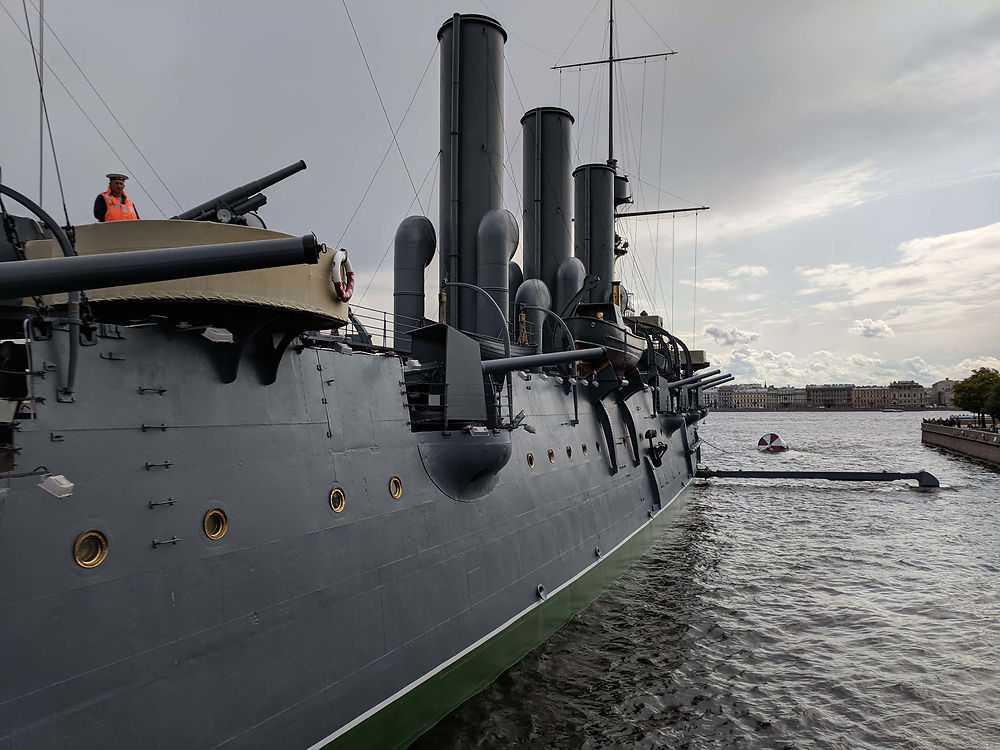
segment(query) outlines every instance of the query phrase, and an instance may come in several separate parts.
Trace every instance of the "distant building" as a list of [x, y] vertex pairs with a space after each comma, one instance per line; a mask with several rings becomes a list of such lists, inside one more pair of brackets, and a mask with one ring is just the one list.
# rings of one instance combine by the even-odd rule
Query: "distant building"
[[892, 402], [892, 396], [888, 386], [865, 385], [867, 386], [856, 386], [852, 392], [852, 407], [856, 409], [880, 409], [889, 407]]
[[773, 386], [765, 388], [764, 399], [764, 408], [770, 410], [776, 409], [778, 405], [778, 397], [777, 390]]
[[709, 388], [701, 391], [701, 405], [710, 409], [718, 409], [718, 388]]
[[737, 409], [758, 410], [763, 410], [767, 404], [767, 389], [759, 386], [753, 387], [748, 387], [744, 386], [735, 388], [732, 395], [733, 401], [733, 408]]
[[954, 393], [953, 388], [955, 381], [946, 378], [933, 384], [930, 388], [929, 403], [933, 405], [942, 406], [954, 406]]
[[806, 395], [807, 405], [811, 407], [836, 408], [848, 409], [852, 407], [852, 392], [854, 388], [854, 384], [833, 384], [813, 385], [806, 385]]
[[807, 398], [805, 388], [781, 387], [774, 389], [776, 404], [776, 408], [782, 409], [793, 408], [803, 408], [807, 406]]
[[720, 386], [717, 390], [717, 408], [721, 410], [730, 410], [734, 408], [733, 403], [733, 393], [735, 389], [735, 386]]
[[894, 381], [888, 386], [891, 396], [891, 406], [899, 408], [912, 408], [921, 407], [928, 404], [927, 388], [909, 379], [908, 381]]

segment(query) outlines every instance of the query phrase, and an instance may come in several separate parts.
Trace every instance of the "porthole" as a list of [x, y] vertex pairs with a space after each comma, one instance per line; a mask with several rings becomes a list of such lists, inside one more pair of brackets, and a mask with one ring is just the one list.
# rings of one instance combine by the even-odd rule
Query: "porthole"
[[330, 491], [329, 498], [329, 503], [331, 508], [335, 513], [339, 513], [344, 510], [346, 503], [346, 495], [342, 488], [336, 487]]
[[567, 446], [566, 449], [567, 458], [572, 459], [573, 455], [573, 450], [571, 446]]
[[529, 467], [530, 468], [534, 468], [535, 462], [535, 460], [533, 454], [529, 452], [526, 457], [527, 463]]
[[101, 532], [95, 529], [91, 529], [80, 534], [77, 538], [74, 545], [74, 558], [78, 565], [85, 568], [94, 568], [101, 564], [107, 556], [108, 548], [108, 542], [106, 536]]
[[390, 479], [389, 486], [390, 494], [394, 499], [398, 499], [401, 497], [403, 489], [401, 481], [398, 477], [395, 476]]
[[587, 444], [582, 444], [582, 447], [581, 445], [583, 455], [586, 456], [588, 455], [588, 448]]
[[549, 449], [547, 453], [550, 463], [554, 464], [555, 462], [555, 455], [553, 450]]
[[601, 445], [599, 441], [596, 441], [595, 444], [596, 448], [598, 453], [601, 453]]
[[228, 529], [228, 520], [225, 512], [219, 508], [214, 508], [206, 512], [203, 521], [203, 526], [204, 532], [208, 538], [215, 540], [221, 539], [226, 533]]

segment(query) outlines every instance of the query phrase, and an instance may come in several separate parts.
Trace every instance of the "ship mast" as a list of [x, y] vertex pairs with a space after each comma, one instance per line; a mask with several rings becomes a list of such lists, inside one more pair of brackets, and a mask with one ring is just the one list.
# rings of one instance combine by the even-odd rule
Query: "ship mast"
[[609, 133], [608, 146], [608, 159], [607, 164], [614, 169], [617, 174], [616, 163], [613, 154], [613, 74], [614, 70], [613, 35], [614, 13], [614, 0], [609, 0], [609, 46], [608, 69], [609, 87], [608, 110], [608, 129]]
[[672, 51], [625, 57], [615, 57], [613, 43], [614, 9], [614, 0], [609, 0], [609, 53], [608, 58], [594, 61], [552, 66], [552, 70], [575, 68], [580, 69], [591, 66], [604, 65], [608, 67], [609, 94], [608, 99], [608, 154], [607, 165], [617, 170], [617, 162], [613, 154], [613, 144], [614, 122], [613, 113], [614, 93], [614, 65], [619, 62], [655, 58], [664, 58], [678, 53]]
[[[614, 130], [613, 101], [614, 64], [619, 62], [655, 58], [666, 58], [677, 53], [672, 51], [625, 57], [615, 57], [613, 43], [614, 9], [614, 0], [609, 0], [609, 54], [607, 59], [578, 63], [552, 66], [551, 70], [558, 70], [572, 68], [580, 69], [591, 66], [608, 65], [609, 96], [608, 101], [608, 154], [607, 165], [613, 168], [617, 175], [617, 162], [613, 154], [613, 134]], [[631, 216], [644, 216], [670, 214], [694, 211], [708, 210], [709, 206], [698, 206], [691, 208], [671, 209], [643, 212], [615, 213], [615, 218], [619, 218]]]

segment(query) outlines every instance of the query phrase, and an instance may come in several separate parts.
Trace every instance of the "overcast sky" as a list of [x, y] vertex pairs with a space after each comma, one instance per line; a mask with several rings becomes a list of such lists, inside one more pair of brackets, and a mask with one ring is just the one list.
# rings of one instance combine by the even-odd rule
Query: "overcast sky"
[[[635, 294], [637, 309], [660, 312], [673, 330], [743, 381], [791, 384], [963, 378], [977, 365], [1000, 366], [1000, 4], [994, 2], [849, 1], [618, 1], [615, 21], [621, 56], [677, 50], [670, 58], [622, 65], [615, 152], [633, 187], [637, 211], [708, 204], [708, 212], [621, 223], [632, 250], [618, 265], [619, 276]], [[391, 245], [396, 226], [407, 215], [424, 213], [438, 225], [438, 28], [454, 12], [490, 14], [507, 28], [505, 205], [521, 220], [520, 116], [529, 108], [554, 104], [572, 111], [578, 164], [606, 159], [606, 75], [594, 69], [551, 71], [552, 65], [587, 61], [606, 55], [607, 2], [471, 1], [462, 6], [437, 1], [259, 2], [46, 0], [45, 88], [71, 221], [85, 223], [108, 170], [130, 173], [127, 191], [144, 219], [165, 217], [303, 158], [309, 169], [270, 189], [262, 214], [269, 227], [296, 234], [314, 231], [323, 242], [349, 248], [360, 285], [354, 300], [367, 307], [392, 310]], [[0, 162], [4, 183], [38, 199], [38, 93], [20, 0], [0, 0], [0, 85], [5, 115], [0, 122]], [[52, 215], [63, 216], [47, 142], [43, 204]], [[436, 260], [428, 273], [430, 298], [437, 280]], [[37, 11], [27, 2], [37, 44]], [[390, 136], [397, 126], [400, 156]]]

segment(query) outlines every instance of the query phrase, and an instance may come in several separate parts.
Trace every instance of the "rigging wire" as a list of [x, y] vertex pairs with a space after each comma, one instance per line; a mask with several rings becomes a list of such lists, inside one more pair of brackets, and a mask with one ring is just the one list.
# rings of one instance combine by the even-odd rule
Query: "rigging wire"
[[[392, 149], [396, 134], [402, 126], [416, 99], [428, 71], [437, 53], [438, 45], [435, 44], [424, 70], [407, 107], [396, 129], [393, 133], [393, 138], [383, 155], [365, 190], [340, 236], [336, 244], [340, 245], [365, 201], [380, 171]], [[421, 204], [421, 211], [424, 211]]]
[[667, 195], [695, 206], [700, 207], [700, 203], [691, 200], [678, 195], [651, 183], [645, 181], [641, 181], [638, 177], [636, 179], [642, 182], [643, 185], [659, 192]]
[[[518, 198], [518, 206], [520, 211], [523, 207], [523, 199], [514, 174], [510, 170], [509, 165], [513, 160], [513, 149], [520, 137], [520, 131], [512, 143], [508, 144], [507, 139], [506, 129], [501, 126], [504, 148], [506, 152], [506, 158], [501, 159], [501, 167], [510, 179]], [[523, 104], [511, 71], [504, 57], [504, 65], [507, 76], [523, 109]], [[493, 85], [493, 96], [502, 118], [503, 108], [499, 92]], [[487, 49], [487, 65], [490, 73], [489, 78], [490, 82], [494, 80], [490, 63], [490, 55]], [[503, 192], [501, 182], [500, 189], [501, 196]]]
[[694, 278], [692, 308], [692, 348], [696, 343], [697, 288], [697, 270], [698, 248], [698, 212], [696, 212], [694, 217], [695, 223], [694, 248]]
[[[582, 130], [584, 120], [582, 108], [582, 68], [577, 68], [577, 98], [578, 100], [576, 110], [577, 116], [580, 122], [578, 130]], [[573, 145], [576, 155], [577, 164], [581, 161], [579, 149], [579, 138], [575, 138]]]
[[[666, 97], [667, 65], [664, 61], [663, 70], [663, 79], [661, 97], [660, 136], [657, 179], [662, 179], [663, 146], [664, 142]], [[673, 289], [674, 275], [673, 264], [674, 254], [672, 242], [671, 259], [671, 277], [670, 316], [668, 328], [672, 328], [674, 323], [674, 293]], [[661, 221], [657, 218], [656, 237], [656, 247], [658, 253]], [[656, 209], [661, 211], [662, 192], [657, 191]]]
[[[657, 298], [657, 292], [662, 297], [661, 285], [659, 279], [659, 249], [654, 241], [652, 228], [650, 222], [644, 222], [649, 247], [653, 255], [654, 263], [654, 278], [651, 292], [649, 288], [649, 283], [643, 278], [643, 282], [647, 287], [649, 307], [661, 310], [666, 306]], [[624, 93], [620, 97], [619, 107], [621, 114], [620, 118], [624, 127], [623, 145], [626, 151], [631, 148], [637, 173], [641, 167], [642, 159], [642, 152], [641, 145], [637, 146], [635, 141], [634, 130]], [[643, 75], [641, 99], [642, 105], [642, 113], [640, 117], [640, 142], [641, 144], [644, 116], [646, 65], [648, 61], [643, 59]], [[625, 93], [624, 67], [619, 63], [619, 91]], [[635, 193], [640, 202], [645, 203], [645, 198], [642, 192], [642, 181], [637, 178]], [[633, 233], [639, 233], [638, 216], [633, 221]], [[640, 276], [642, 266], [638, 266]]]
[[[435, 193], [435, 189], [438, 184], [438, 180], [440, 173], [440, 157], [434, 162], [434, 173], [428, 188], [428, 198], [429, 208], [433, 201], [433, 197]], [[431, 264], [428, 264], [424, 272], [424, 288], [426, 289], [427, 278], [430, 272]], [[440, 263], [440, 256], [438, 259], [438, 263]]]
[[[66, 227], [70, 225], [59, 165], [55, 149], [42, 82], [42, 73], [43, 67], [38, 60], [44, 61], [39, 50], [37, 59], [35, 52], [35, 47], [31, 33], [31, 27], [28, 15], [26, 3], [22, 0], [22, 6], [24, 11], [29, 43], [32, 50], [32, 57], [39, 86], [40, 105], [48, 131], [49, 139], [58, 182], [62, 205], [66, 222]], [[41, 204], [42, 180], [41, 175], [42, 169], [40, 164], [39, 190], [40, 194], [39, 206]]]
[[369, 64], [361, 41], [348, 8], [346, 0], [342, 0], [343, 5], [367, 70], [372, 81], [378, 99], [389, 129], [392, 134], [392, 140], [396, 147], [401, 159], [403, 166], [415, 195], [418, 204], [423, 214], [423, 209], [417, 188], [414, 183], [398, 141], [382, 97]]
[[[394, 239], [390, 241], [368, 283], [358, 300], [358, 304], [364, 301], [366, 295], [371, 287], [381, 268], [390, 250], [394, 246]], [[436, 172], [436, 168], [439, 164], [440, 160], [440, 151], [435, 156], [422, 181], [420, 187], [422, 188], [432, 171]], [[404, 213], [408, 214], [415, 202], [420, 206], [419, 196], [415, 196], [408, 206]], [[421, 206], [421, 213], [423, 211]]]
[[[505, 28], [505, 32], [510, 36], [516, 38], [522, 43], [534, 50], [543, 54], [551, 56], [556, 54], [554, 51], [542, 49], [530, 43], [526, 39], [507, 28]], [[495, 18], [501, 16], [495, 12], [484, 2], [480, 0], [480, 4], [486, 9], [489, 14]]]
[[557, 59], [555, 65], [558, 66], [566, 53], [590, 18], [599, 4], [600, 0], [596, 0], [587, 15], [581, 23], [571, 39]]
[[675, 51], [657, 31], [639, 10], [631, 0], [627, 0], [629, 4], [657, 37], [672, 53]]
[[[146, 157], [142, 150], [128, 132], [110, 106], [86, 74], [49, 23], [43, 19], [44, 25], [54, 37], [91, 89], [101, 102], [150, 170], [164, 189], [179, 208], [183, 210], [183, 206], [178, 200]], [[27, 0], [37, 9], [33, 0]]]
[[676, 229], [676, 214], [670, 216], [672, 221], [671, 234], [671, 280], [670, 303], [671, 316], [670, 318], [671, 328], [675, 317], [674, 311], [675, 293], [675, 282], [676, 278], [675, 269], [675, 251]]
[[[43, 203], [44, 195], [43, 185], [44, 177], [44, 132], [45, 110], [43, 77], [44, 73], [44, 67], [34, 60], [34, 54], [33, 59], [39, 84], [39, 197], [38, 202], [41, 207]], [[44, 61], [44, 0], [40, 0], [40, 6], [36, 9], [39, 16], [39, 36], [38, 61]], [[26, 26], [27, 24], [30, 37], [30, 24], [27, 18], [27, 12], [25, 7]]]
[[[166, 214], [146, 189], [135, 173], [128, 165], [125, 160], [114, 147], [94, 121], [48, 62], [44, 62], [44, 66], [56, 80], [80, 111], [109, 149], [118, 159], [126, 171], [130, 172], [138, 187], [150, 202], [154, 205], [161, 215], [166, 216]], [[35, 49], [27, 34], [20, 27], [5, 5], [0, 2], [0, 6], [12, 21], [23, 38]]]

